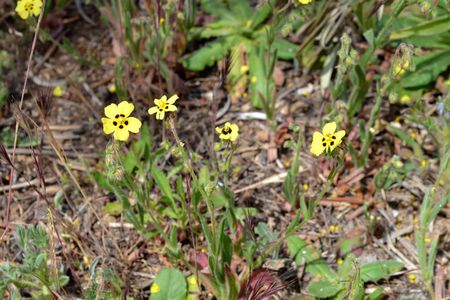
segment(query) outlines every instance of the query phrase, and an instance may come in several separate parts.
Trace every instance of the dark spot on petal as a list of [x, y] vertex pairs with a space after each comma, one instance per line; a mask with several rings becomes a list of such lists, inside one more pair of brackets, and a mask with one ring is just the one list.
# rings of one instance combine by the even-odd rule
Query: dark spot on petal
[[124, 127], [125, 126], [121, 125], [120, 124], [119, 129], [123, 129]]
[[117, 122], [115, 121], [113, 121], [113, 125], [116, 126], [117, 126]]
[[164, 110], [162, 108], [158, 108], [160, 109], [158, 110], [162, 112]]
[[125, 117], [125, 115], [124, 114], [120, 114], [120, 117]]
[[322, 147], [326, 147], [326, 143], [321, 144], [324, 146]]
[[332, 139], [336, 139], [336, 136], [334, 135], [333, 134]]
[[119, 116], [118, 113], [115, 117], [116, 119], [120, 117]]
[[166, 105], [165, 107], [166, 111], [168, 109], [168, 105]]
[[130, 122], [126, 121], [124, 123], [125, 125], [129, 125], [127, 124]]
[[222, 130], [222, 134], [226, 134], [224, 135], [229, 134], [230, 134], [232, 130], [230, 130], [232, 129], [228, 127], [224, 127]]
[[330, 145], [333, 146], [334, 145], [334, 141], [331, 141]]
[[322, 142], [326, 141], [325, 140], [325, 138], [322, 138]]

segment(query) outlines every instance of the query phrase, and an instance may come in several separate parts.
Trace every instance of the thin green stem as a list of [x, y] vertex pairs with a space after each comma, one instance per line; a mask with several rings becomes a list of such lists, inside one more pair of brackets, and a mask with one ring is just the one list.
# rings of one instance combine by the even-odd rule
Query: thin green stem
[[[264, 259], [275, 249], [281, 245], [285, 240], [291, 236], [300, 228], [307, 222], [312, 219], [312, 215], [308, 216], [305, 216], [299, 224], [290, 228], [286, 229], [279, 239], [268, 246], [261, 254], [261, 258]], [[324, 195], [329, 189], [338, 171], [342, 165], [342, 162], [339, 162], [337, 166], [333, 167], [328, 177], [327, 181], [312, 204], [309, 208], [310, 213], [312, 214], [319, 203], [322, 199]]]
[[204, 198], [209, 212], [211, 216], [212, 233], [214, 237], [213, 239], [215, 242], [216, 230], [217, 226], [216, 225], [214, 206], [206, 192], [203, 187], [198, 184], [198, 178], [193, 168], [192, 162], [188, 154], [184, 148], [184, 144], [179, 137], [176, 130], [174, 123], [173, 115], [171, 115], [168, 122], [171, 132], [174, 137], [178, 147], [179, 152], [181, 153], [183, 161], [186, 163], [189, 172], [193, 180], [198, 188], [199, 188], [200, 192]]

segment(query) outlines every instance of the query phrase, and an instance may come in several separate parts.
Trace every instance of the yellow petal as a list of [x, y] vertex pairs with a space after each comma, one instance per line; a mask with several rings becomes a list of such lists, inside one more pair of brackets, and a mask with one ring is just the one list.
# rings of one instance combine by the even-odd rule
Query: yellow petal
[[238, 138], [239, 133], [239, 129], [238, 125], [234, 124], [230, 124], [231, 133], [230, 134], [230, 140], [232, 141], [236, 140], [237, 136]]
[[323, 141], [322, 143], [323, 136], [322, 134], [318, 132], [314, 132], [313, 136], [313, 140], [312, 142], [310, 152], [317, 156], [318, 156], [324, 152], [325, 148], [323, 145]]
[[29, 15], [28, 11], [26, 11], [24, 5], [26, 4], [22, 1], [19, 1], [17, 4], [16, 9], [15, 9], [19, 16], [23, 19], [27, 19]]
[[343, 130], [336, 132], [334, 135], [336, 138], [333, 145], [330, 144], [330, 151], [332, 151], [342, 143], [342, 139], [345, 135], [346, 134], [344, 130]]
[[104, 108], [104, 112], [107, 117], [111, 119], [115, 118], [116, 115], [119, 114], [118, 106], [114, 103], [109, 105]]
[[39, 16], [41, 9], [42, 5], [42, 1], [38, 0], [33, 1], [34, 3], [32, 12], [35, 16]]
[[222, 134], [221, 133], [223, 129], [222, 127], [216, 127], [215, 129], [218, 134]]
[[161, 120], [163, 120], [165, 115], [165, 112], [163, 111], [158, 111], [156, 115], [156, 119]]
[[231, 123], [229, 126], [233, 132], [234, 132], [238, 133], [239, 131], [239, 126], [237, 124]]
[[219, 137], [220, 139], [225, 140], [230, 140], [231, 136], [230, 134], [220, 134]]
[[133, 104], [126, 101], [123, 101], [119, 103], [118, 108], [119, 114], [122, 114], [126, 116], [124, 117], [128, 117], [131, 114], [134, 109], [134, 105]]
[[172, 104], [174, 104], [177, 99], [178, 99], [180, 98], [176, 95], [174, 95], [170, 97], [167, 101], [167, 103]]
[[345, 136], [346, 132], [343, 130], [341, 130], [337, 132], [333, 135], [335, 135], [337, 140], [340, 142], [341, 142], [343, 137]]
[[160, 106], [167, 101], [167, 97], [165, 95], [163, 96], [159, 99], [154, 99], [154, 101], [155, 105]]
[[160, 292], [160, 288], [156, 282], [155, 281], [152, 285], [150, 290], [151, 294], [159, 293]]
[[235, 141], [236, 140], [238, 136], [238, 132], [233, 131], [228, 135], [230, 136], [230, 140], [233, 141]]
[[325, 124], [322, 131], [323, 135], [333, 134], [335, 132], [336, 128], [336, 124], [335, 122], [331, 122], [326, 124]]
[[157, 113], [159, 110], [160, 109], [156, 106], [152, 107], [148, 109], [148, 114], [152, 115], [153, 114]]
[[166, 110], [165, 108], [165, 111], [172, 112], [177, 111], [177, 107], [175, 105], [169, 104], [167, 108]]
[[116, 140], [123, 141], [127, 141], [129, 137], [129, 131], [125, 128], [121, 129], [117, 128], [116, 129], [114, 133], [114, 137]]
[[111, 134], [116, 129], [114, 125], [113, 124], [113, 120], [106, 118], [101, 118], [101, 120], [103, 124], [103, 130], [106, 135]]
[[140, 129], [142, 124], [140, 120], [136, 118], [132, 117], [130, 117], [126, 119], [128, 122], [128, 124], [126, 128], [127, 129], [131, 132], [136, 133], [138, 133]]

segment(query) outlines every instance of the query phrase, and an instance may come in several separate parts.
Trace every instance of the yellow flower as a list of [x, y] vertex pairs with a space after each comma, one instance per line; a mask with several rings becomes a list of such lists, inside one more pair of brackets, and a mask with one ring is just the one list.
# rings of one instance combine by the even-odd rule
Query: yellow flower
[[177, 107], [174, 104], [175, 102], [179, 97], [176, 95], [171, 96], [168, 100], [166, 96], [165, 95], [159, 99], [155, 99], [154, 102], [156, 106], [152, 107], [148, 109], [148, 113], [151, 115], [156, 113], [156, 119], [160, 120], [164, 120], [165, 112], [172, 112], [177, 111]]
[[416, 275], [414, 274], [409, 274], [408, 277], [408, 281], [409, 279], [410, 283], [415, 283], [416, 281]]
[[337, 261], [337, 263], [339, 266], [343, 264], [343, 262], [344, 262], [342, 258], [339, 258]]
[[252, 76], [251, 79], [251, 83], [256, 83], [257, 81], [257, 77], [256, 76]]
[[311, 3], [313, 1], [311, 0], [298, 0], [299, 3], [303, 5], [306, 5]]
[[150, 290], [151, 294], [159, 293], [160, 292], [160, 288], [158, 284], [156, 283], [157, 282], [153, 283]]
[[15, 10], [19, 16], [23, 19], [27, 19], [30, 15], [39, 16], [42, 6], [42, 0], [18, 0], [17, 5]]
[[118, 104], [120, 105], [112, 104], [105, 107], [104, 111], [107, 118], [102, 118], [103, 128], [104, 133], [108, 135], [114, 132], [114, 139], [121, 141], [127, 141], [129, 137], [129, 132], [138, 133], [142, 124], [140, 120], [136, 118], [130, 116], [134, 109], [134, 105], [126, 101], [123, 101]]
[[342, 140], [345, 135], [346, 134], [344, 130], [339, 130], [341, 131], [336, 132], [336, 122], [331, 122], [326, 124], [325, 124], [323, 128], [322, 133], [316, 131], [314, 133], [310, 151], [317, 156], [321, 155], [323, 152], [330, 153], [337, 147], [342, 143]]
[[239, 134], [239, 128], [237, 124], [226, 122], [223, 127], [217, 127], [215, 128], [217, 133], [219, 134], [219, 138], [223, 140], [226, 140], [235, 141]]
[[61, 86], [57, 85], [59, 86], [56, 86], [53, 90], [52, 95], [53, 93], [53, 96], [57, 97], [61, 97], [63, 95], [63, 91]]

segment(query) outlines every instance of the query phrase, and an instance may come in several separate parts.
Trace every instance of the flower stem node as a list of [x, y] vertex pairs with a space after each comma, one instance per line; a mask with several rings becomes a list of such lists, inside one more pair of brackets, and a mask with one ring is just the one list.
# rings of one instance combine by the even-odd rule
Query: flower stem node
[[335, 122], [331, 122], [326, 124], [325, 124], [323, 128], [322, 133], [316, 131], [313, 135], [313, 139], [310, 150], [314, 155], [318, 156], [322, 154], [322, 153], [329, 154], [335, 150], [342, 142], [342, 140], [346, 133], [344, 130], [336, 131], [337, 126]]
[[142, 124], [140, 120], [134, 117], [130, 117], [130, 116], [134, 109], [134, 105], [126, 101], [122, 101], [117, 105], [113, 103], [105, 107], [104, 111], [107, 118], [102, 118], [103, 128], [104, 133], [108, 135], [113, 133], [114, 140], [127, 141], [129, 137], [129, 132], [138, 133]]

